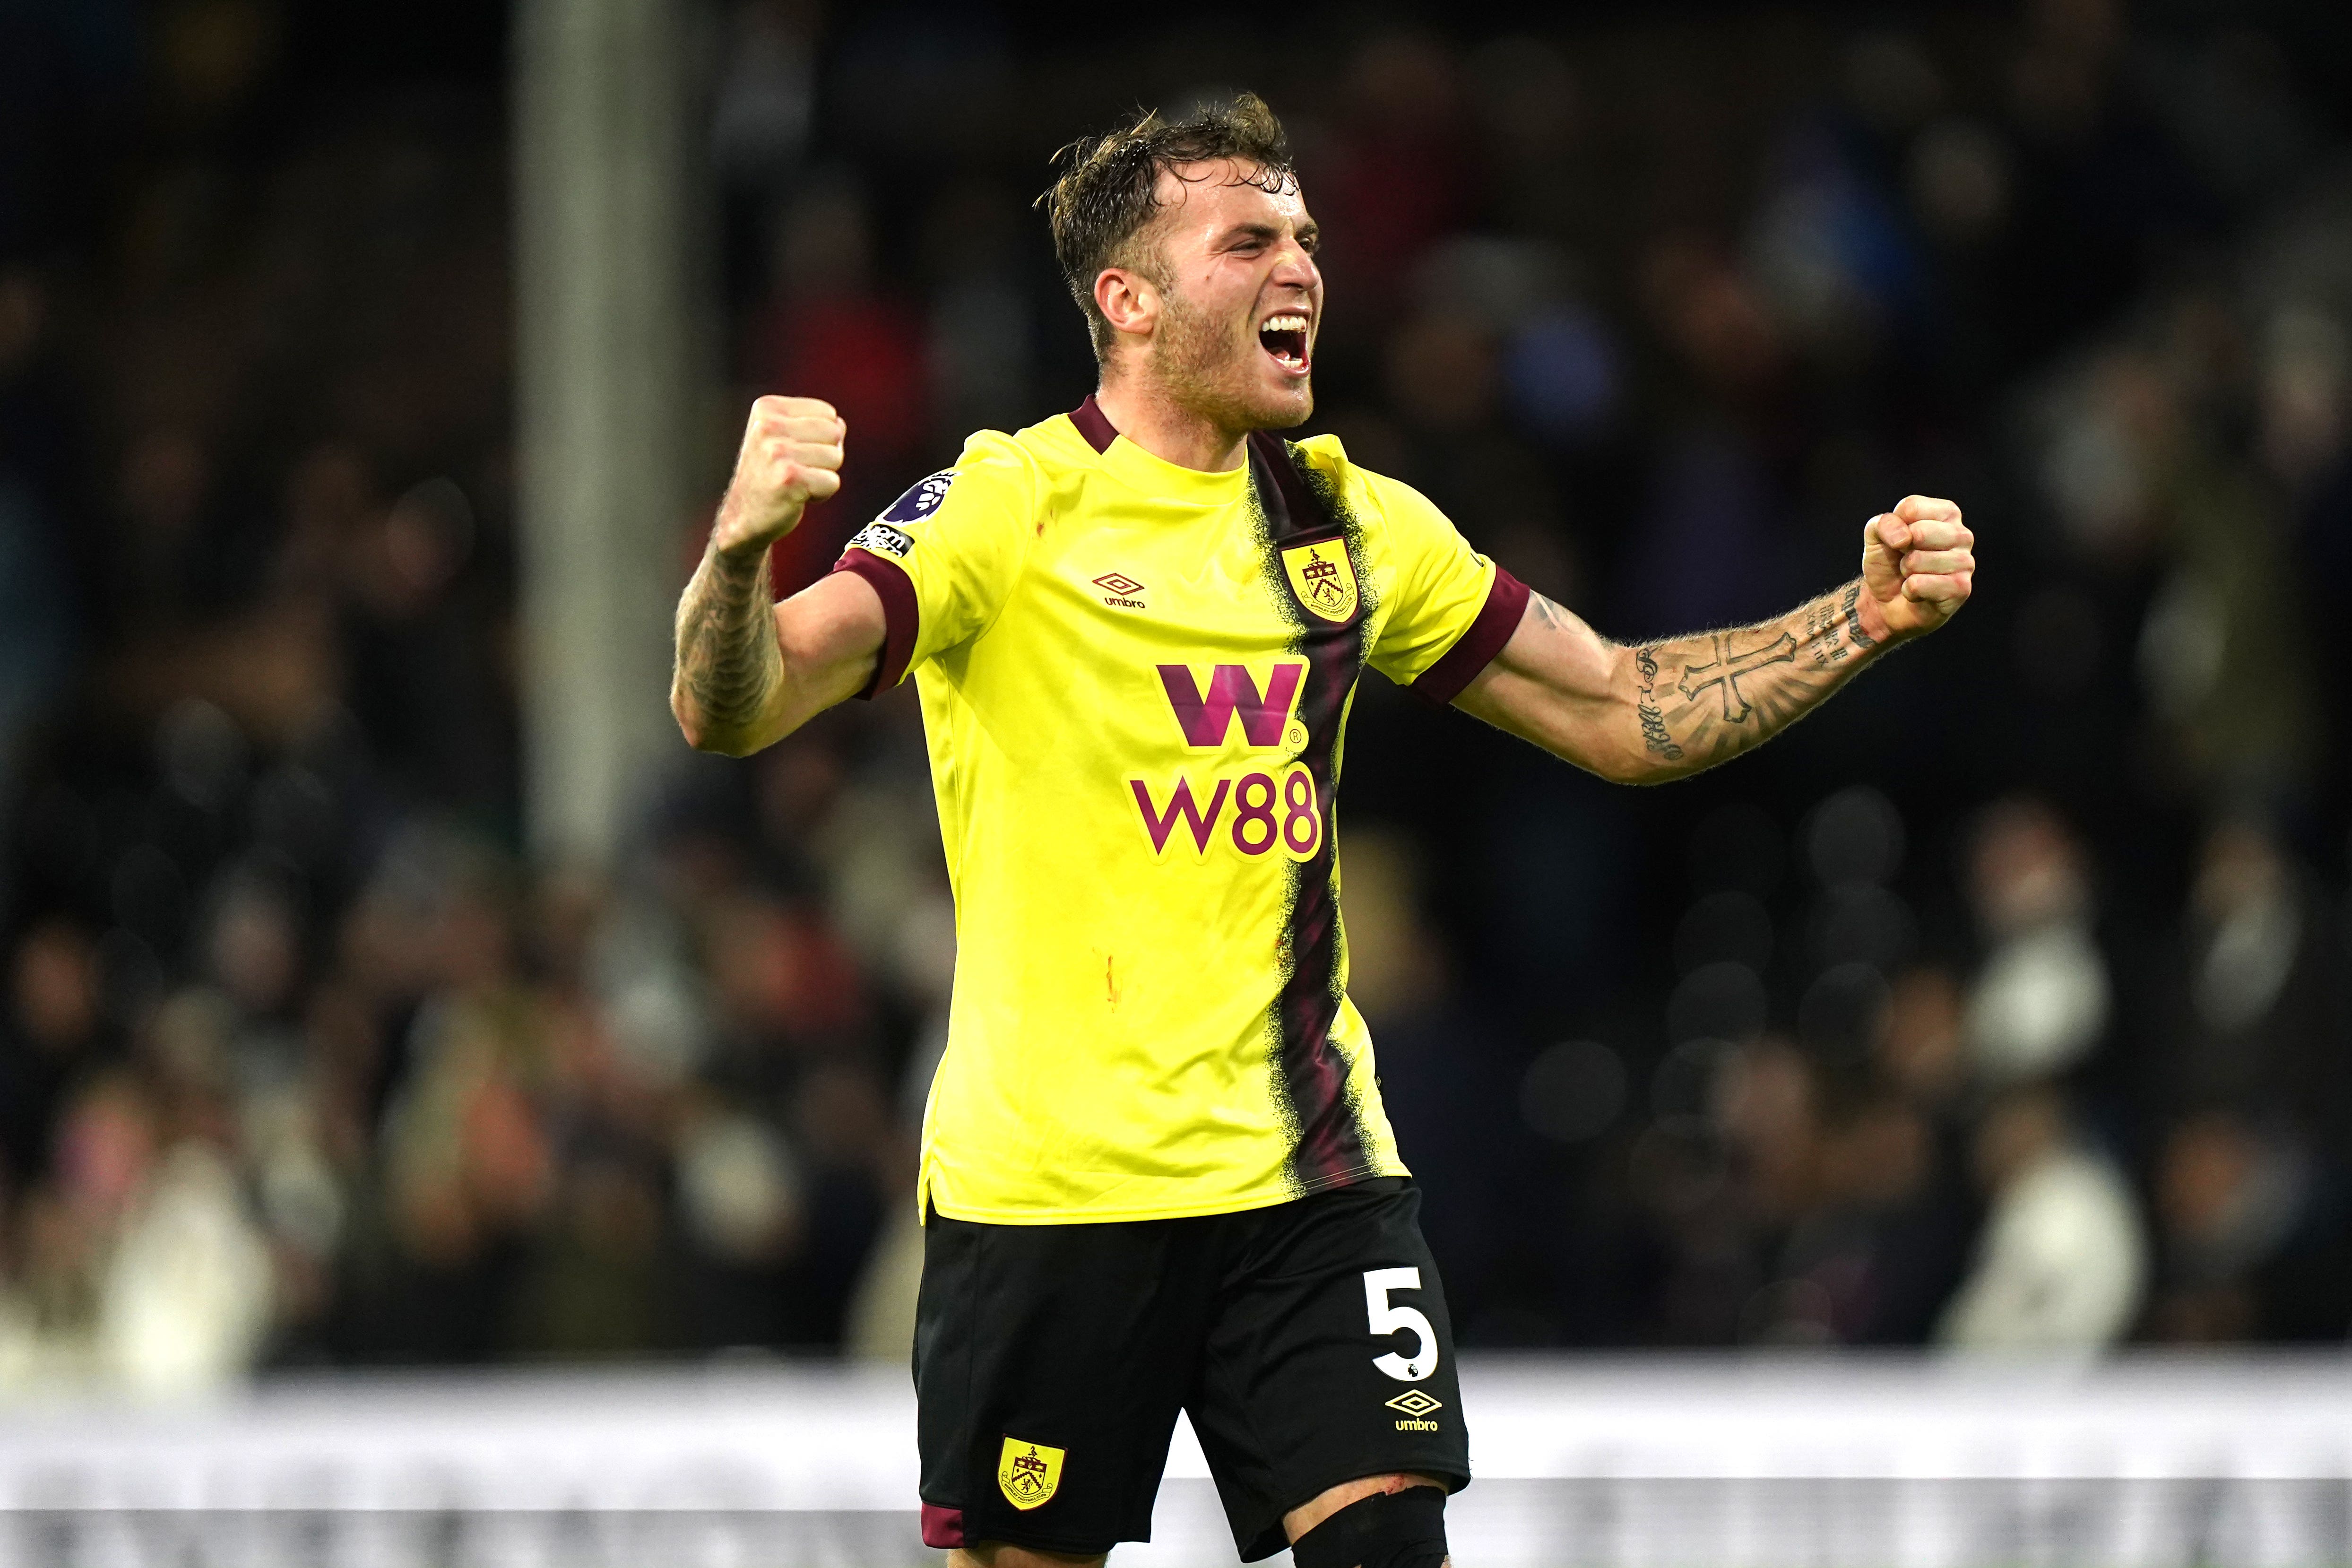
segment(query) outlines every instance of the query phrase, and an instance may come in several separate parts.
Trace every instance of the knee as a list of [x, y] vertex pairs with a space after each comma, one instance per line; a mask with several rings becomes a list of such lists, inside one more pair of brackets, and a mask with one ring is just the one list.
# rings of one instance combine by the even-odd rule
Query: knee
[[1003, 1543], [982, 1542], [950, 1552], [947, 1568], [1101, 1568], [1107, 1560], [1105, 1555], [1077, 1556], [1039, 1551]]
[[1418, 1477], [1383, 1477], [1324, 1494], [1340, 1504], [1293, 1537], [1293, 1559], [1297, 1568], [1443, 1568], [1448, 1559], [1444, 1521], [1445, 1489]]

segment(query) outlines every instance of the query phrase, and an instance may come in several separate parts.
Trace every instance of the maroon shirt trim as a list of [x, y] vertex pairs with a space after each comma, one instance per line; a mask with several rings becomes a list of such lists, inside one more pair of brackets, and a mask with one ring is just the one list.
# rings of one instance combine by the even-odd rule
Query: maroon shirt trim
[[1098, 407], [1095, 396], [1089, 394], [1069, 416], [1074, 425], [1098, 454], [1106, 453], [1118, 436], [1118, 432]]
[[886, 619], [886, 640], [872, 679], [855, 695], [860, 700], [869, 700], [895, 687], [903, 679], [914, 647], [919, 617], [917, 597], [909, 578], [899, 563], [856, 546], [844, 552], [832, 570], [853, 572], [874, 587], [882, 603]]
[[921, 1536], [925, 1545], [932, 1549], [950, 1550], [961, 1549], [966, 1545], [962, 1510], [923, 1502], [920, 1510]]
[[1471, 626], [1444, 655], [1408, 686], [1407, 689], [1434, 706], [1449, 705], [1496, 657], [1516, 631], [1528, 603], [1529, 590], [1499, 563], [1486, 600]]

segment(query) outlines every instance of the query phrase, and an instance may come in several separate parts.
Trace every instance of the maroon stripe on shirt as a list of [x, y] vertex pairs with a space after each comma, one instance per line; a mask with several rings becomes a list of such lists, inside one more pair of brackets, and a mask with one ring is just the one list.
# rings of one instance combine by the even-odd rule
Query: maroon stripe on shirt
[[1072, 422], [1098, 454], [1107, 452], [1119, 433], [1099, 408], [1094, 395], [1089, 394], [1069, 416]]
[[1406, 688], [1410, 692], [1436, 707], [1447, 706], [1494, 659], [1516, 631], [1529, 601], [1530, 590], [1498, 564], [1486, 600], [1470, 626], [1446, 653]]
[[[1290, 1158], [1292, 1180], [1303, 1193], [1346, 1185], [1372, 1173], [1370, 1142], [1348, 1085], [1349, 1061], [1330, 1037], [1339, 1009], [1339, 909], [1334, 889], [1339, 731], [1364, 656], [1365, 615], [1361, 605], [1344, 625], [1333, 625], [1299, 611], [1297, 648], [1309, 663], [1295, 712], [1309, 737], [1296, 759], [1313, 773], [1320, 799], [1323, 835], [1316, 854], [1290, 869], [1290, 902], [1280, 941], [1288, 964], [1272, 1010], [1279, 1041], [1276, 1074], [1295, 1141]], [[1283, 595], [1290, 594], [1279, 552], [1311, 540], [1344, 539], [1346, 519], [1336, 515], [1301, 473], [1288, 444], [1270, 432], [1257, 432], [1247, 440], [1250, 474], [1270, 535], [1265, 568]]]
[[866, 700], [895, 687], [903, 679], [912, 653], [919, 620], [918, 603], [909, 577], [898, 563], [855, 546], [845, 552], [832, 570], [848, 571], [865, 579], [876, 591], [882, 603], [886, 619], [886, 640], [871, 680], [855, 696]]

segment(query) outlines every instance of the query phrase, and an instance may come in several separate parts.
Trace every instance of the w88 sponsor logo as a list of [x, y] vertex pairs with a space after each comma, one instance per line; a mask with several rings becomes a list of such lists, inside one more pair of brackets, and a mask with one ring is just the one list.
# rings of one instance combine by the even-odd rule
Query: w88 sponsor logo
[[[1139, 777], [1128, 781], [1155, 856], [1165, 858], [1181, 822], [1198, 857], [1220, 843], [1252, 859], [1278, 851], [1292, 860], [1311, 859], [1322, 843], [1323, 814], [1317, 779], [1306, 765], [1276, 759], [1263, 766], [1220, 772], [1197, 785], [1190, 773], [1180, 773], [1163, 787]], [[1244, 664], [1212, 666], [1205, 686], [1189, 665], [1159, 665], [1157, 674], [1186, 746], [1192, 752], [1224, 751], [1237, 727], [1244, 751], [1296, 751], [1306, 743], [1306, 731], [1293, 718], [1307, 668], [1302, 660], [1277, 660], [1266, 670], [1264, 683]]]
[[1295, 862], [1311, 859], [1322, 845], [1323, 811], [1315, 775], [1302, 763], [1294, 763], [1277, 772], [1257, 769], [1205, 782], [1197, 792], [1191, 777], [1180, 773], [1161, 791], [1141, 778], [1128, 781], [1156, 858], [1164, 858], [1179, 837], [1179, 822], [1197, 856], [1203, 858], [1214, 847], [1226, 847], [1253, 859], [1278, 850]]

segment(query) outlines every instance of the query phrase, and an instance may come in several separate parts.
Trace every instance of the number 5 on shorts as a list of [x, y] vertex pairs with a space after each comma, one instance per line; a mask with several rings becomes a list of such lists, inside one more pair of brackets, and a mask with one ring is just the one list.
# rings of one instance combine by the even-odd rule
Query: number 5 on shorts
[[1425, 1379], [1435, 1370], [1439, 1358], [1438, 1342], [1429, 1319], [1414, 1307], [1391, 1305], [1388, 1294], [1393, 1290], [1418, 1290], [1422, 1287], [1418, 1268], [1406, 1267], [1368, 1270], [1363, 1276], [1370, 1334], [1382, 1339], [1401, 1331], [1411, 1331], [1418, 1339], [1418, 1346], [1410, 1359], [1391, 1352], [1374, 1357], [1374, 1367], [1391, 1378], [1411, 1383]]

